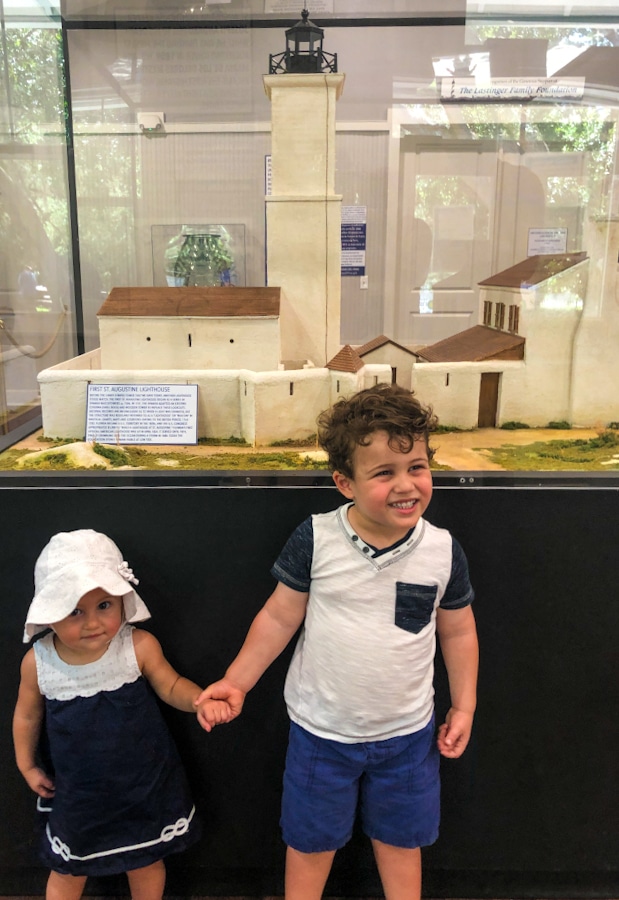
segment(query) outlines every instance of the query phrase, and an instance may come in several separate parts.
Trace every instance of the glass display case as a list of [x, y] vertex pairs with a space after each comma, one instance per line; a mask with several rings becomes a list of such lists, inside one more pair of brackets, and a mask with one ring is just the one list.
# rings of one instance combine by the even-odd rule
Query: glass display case
[[[302, 95], [282, 100], [280, 86], [303, 75], [265, 75], [271, 55], [281, 50], [294, 14], [277, 4], [232, 2], [219, 6], [139, 5], [131, 10], [70, 0], [61, 8], [4, 4], [1, 191], [3, 210], [0, 395], [2, 445], [17, 454], [25, 434], [42, 426], [44, 438], [83, 440], [86, 431], [46, 417], [46, 385], [76, 368], [95, 371], [105, 356], [97, 314], [113, 288], [282, 289], [278, 336], [273, 334], [273, 394], [267, 404], [289, 423], [289, 431], [243, 427], [243, 387], [227, 434], [210, 427], [214, 385], [199, 390], [199, 441], [237, 441], [262, 449], [282, 440], [302, 444], [310, 439], [321, 404], [378, 380], [396, 380], [433, 404], [441, 423], [439, 463], [449, 469], [586, 469], [611, 472], [618, 467], [616, 376], [619, 210], [617, 105], [619, 36], [613, 10], [602, 2], [579, 9], [553, 3], [535, 14], [494, 3], [391, 4], [390, 12], [361, 11], [347, 0], [334, 0], [310, 12], [324, 31], [324, 47], [338, 59], [328, 133]], [[346, 213], [346, 248], [360, 265], [342, 268], [338, 220]], [[135, 364], [113, 377], [124, 382], [145, 380], [136, 347]], [[237, 386], [246, 383], [235, 354], [224, 368]], [[338, 352], [354, 353], [356, 377], [338, 367]], [[209, 333], [225, 341], [220, 316]]]
[[[205, 686], [222, 675], [274, 583], [270, 568], [298, 524], [341, 503], [316, 438], [316, 415], [344, 394], [385, 381], [409, 387], [438, 414], [429, 522], [457, 537], [469, 562], [483, 661], [473, 739], [465, 757], [442, 765], [441, 837], [424, 855], [424, 897], [619, 898], [619, 814], [613, 785], [617, 770], [616, 519], [619, 459], [619, 24], [616, 0], [317, 0], [308, 10], [338, 71], [269, 73], [303, 7], [286, 0], [1, 0], [0, 21], [0, 503], [4, 528], [0, 564], [5, 722], [13, 715], [35, 559], [54, 532], [94, 527], [119, 541], [154, 618], [148, 624], [178, 671]], [[253, 690], [238, 721], [205, 735], [190, 714], [166, 709], [205, 824], [201, 843], [170, 860], [167, 892], [174, 897], [282, 897], [285, 849], [278, 828], [288, 722], [282, 697], [289, 657], [285, 650]], [[8, 897], [44, 896], [46, 874], [37, 861], [33, 836], [34, 796], [20, 777], [8, 737], [2, 755], [4, 814], [0, 816], [0, 893]], [[383, 895], [370, 844], [357, 831], [337, 860], [324, 896], [370, 898]], [[435, 680], [437, 712], [449, 709], [449, 684], [439, 654]], [[126, 883], [90, 882], [92, 895], [126, 895]]]

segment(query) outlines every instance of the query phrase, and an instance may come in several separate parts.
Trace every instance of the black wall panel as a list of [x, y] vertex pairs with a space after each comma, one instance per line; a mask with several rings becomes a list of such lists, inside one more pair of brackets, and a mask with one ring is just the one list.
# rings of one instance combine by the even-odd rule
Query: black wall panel
[[[443, 763], [443, 823], [438, 843], [425, 851], [424, 893], [430, 896], [618, 897], [619, 893], [619, 807], [617, 800], [619, 685], [618, 492], [616, 486], [543, 483], [509, 487], [489, 480], [442, 481], [439, 475], [428, 519], [453, 531], [466, 550], [477, 595], [475, 606], [481, 645], [479, 708], [471, 744], [462, 760]], [[269, 568], [290, 531], [309, 513], [333, 508], [341, 498], [323, 477], [301, 484], [278, 479], [201, 483], [199, 479], [135, 480], [118, 475], [79, 479], [1, 480], [2, 546], [0, 561], [0, 644], [2, 673], [0, 751], [2, 782], [0, 820], [0, 894], [40, 892], [45, 879], [34, 852], [34, 799], [14, 766], [9, 726], [17, 688], [23, 620], [32, 595], [33, 563], [54, 532], [90, 526], [111, 535], [140, 579], [140, 591], [154, 615], [148, 626], [159, 637], [170, 660], [183, 673], [204, 685], [220, 676], [240, 645], [249, 624], [274, 585]], [[169, 863], [170, 893], [256, 896], [282, 893], [283, 851], [277, 826], [287, 724], [281, 689], [290, 650], [274, 664], [248, 698], [242, 718], [207, 735], [190, 715], [165, 709], [186, 764], [206, 830], [200, 845]], [[327, 894], [370, 897], [381, 892], [367, 841], [359, 833], [338, 856]], [[443, 715], [448, 702], [445, 675], [439, 658], [436, 678], [438, 714]], [[112, 879], [88, 885], [91, 893], [115, 892], [119, 885]]]

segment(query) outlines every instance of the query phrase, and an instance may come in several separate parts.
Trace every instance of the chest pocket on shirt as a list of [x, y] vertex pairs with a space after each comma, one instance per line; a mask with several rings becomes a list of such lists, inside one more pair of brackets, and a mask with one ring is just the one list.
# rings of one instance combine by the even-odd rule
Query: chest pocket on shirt
[[437, 585], [421, 585], [396, 582], [395, 625], [409, 632], [417, 634], [430, 623], [437, 594]]

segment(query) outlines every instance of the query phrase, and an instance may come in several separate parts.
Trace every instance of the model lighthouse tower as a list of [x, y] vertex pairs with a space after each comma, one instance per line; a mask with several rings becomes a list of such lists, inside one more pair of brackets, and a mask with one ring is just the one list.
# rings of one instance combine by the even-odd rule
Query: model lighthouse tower
[[323, 31], [308, 19], [307, 11], [303, 10], [301, 21], [286, 31], [286, 51], [270, 57], [270, 74], [264, 76], [264, 88], [272, 103], [272, 192], [266, 199], [267, 243], [267, 285], [282, 288], [282, 305], [280, 316], [282, 362], [310, 360], [315, 366], [322, 366], [340, 350], [341, 250], [341, 196], [334, 193], [335, 165], [335, 106], [343, 88], [344, 74], [337, 74], [337, 58], [322, 51]]

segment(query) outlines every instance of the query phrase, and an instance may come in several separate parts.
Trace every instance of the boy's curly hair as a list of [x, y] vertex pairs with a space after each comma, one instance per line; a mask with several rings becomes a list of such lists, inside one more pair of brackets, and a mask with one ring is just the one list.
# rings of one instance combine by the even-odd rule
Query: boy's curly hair
[[435, 453], [429, 446], [429, 434], [436, 429], [438, 421], [431, 408], [423, 406], [414, 396], [412, 392], [395, 384], [382, 383], [359, 392], [347, 399], [341, 399], [318, 416], [318, 443], [328, 455], [330, 468], [350, 478], [354, 478], [353, 463], [353, 454], [356, 447], [368, 445], [374, 432], [381, 430], [389, 434], [389, 446], [407, 454], [412, 448], [414, 440], [420, 438], [425, 440], [430, 460]]

